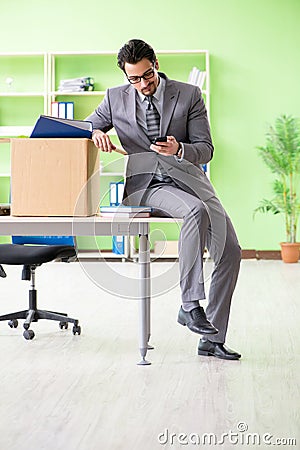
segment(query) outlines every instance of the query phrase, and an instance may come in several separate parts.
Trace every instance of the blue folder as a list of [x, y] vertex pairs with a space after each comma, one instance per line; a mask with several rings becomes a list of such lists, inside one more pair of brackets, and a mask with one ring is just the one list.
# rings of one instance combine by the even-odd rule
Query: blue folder
[[84, 121], [76, 120], [55, 118], [50, 116], [41, 115], [37, 121], [35, 126], [31, 134], [30, 138], [86, 138], [91, 139], [92, 135], [92, 123], [88, 121]]
[[19, 244], [23, 245], [25, 244], [46, 245], [67, 245], [76, 247], [75, 246], [75, 238], [72, 236], [12, 236], [12, 243], [15, 244]]

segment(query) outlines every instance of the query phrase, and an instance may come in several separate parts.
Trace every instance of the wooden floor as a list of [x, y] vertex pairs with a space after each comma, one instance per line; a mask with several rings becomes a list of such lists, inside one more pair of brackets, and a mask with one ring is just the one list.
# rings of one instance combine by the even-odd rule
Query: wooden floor
[[[161, 448], [180, 449], [192, 448], [255, 449], [271, 448], [262, 439], [266, 432], [273, 436], [268, 442], [275, 448], [275, 439], [295, 439], [297, 444], [281, 445], [280, 448], [300, 448], [300, 332], [300, 264], [288, 265], [278, 261], [250, 261], [243, 261], [233, 304], [227, 344], [243, 354], [242, 360], [233, 362], [198, 356], [196, 352], [198, 337], [176, 323], [180, 297], [177, 282], [178, 265], [169, 262], [152, 264], [154, 298], [152, 304], [152, 343], [156, 348], [148, 353], [153, 365], [145, 367], [135, 365], [139, 358], [137, 347], [137, 300], [117, 298], [107, 291], [107, 285], [118, 290], [123, 282], [124, 298], [136, 288], [137, 264], [112, 262], [108, 267], [105, 263], [73, 264], [56, 263], [45, 265], [37, 270], [40, 308], [64, 311], [81, 320], [82, 332], [81, 336], [73, 336], [71, 330], [59, 330], [56, 322], [41, 321], [32, 325], [37, 337], [31, 341], [25, 341], [22, 335], [23, 328], [10, 329], [5, 322], [0, 323], [0, 342], [1, 354], [0, 379], [0, 450], [27, 450], [156, 450]], [[0, 280], [1, 290], [0, 314], [24, 308], [27, 303], [27, 282], [21, 281], [19, 268], [6, 266], [8, 277]], [[205, 433], [213, 433], [219, 444], [196, 445]], [[238, 433], [228, 438], [221, 445], [222, 433]], [[106, 280], [103, 291], [100, 287], [101, 281], [96, 272], [101, 273]], [[252, 440], [255, 433], [262, 443]], [[243, 445], [248, 434], [250, 445]], [[208, 274], [212, 267], [208, 262], [206, 269]]]

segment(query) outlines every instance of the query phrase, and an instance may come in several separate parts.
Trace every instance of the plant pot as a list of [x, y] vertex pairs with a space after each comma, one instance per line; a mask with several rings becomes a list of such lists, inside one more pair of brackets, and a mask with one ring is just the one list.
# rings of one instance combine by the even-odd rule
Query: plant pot
[[281, 252], [282, 260], [286, 263], [297, 263], [299, 259], [300, 253], [300, 243], [290, 243], [282, 242], [281, 244], [280, 242], [281, 248]]

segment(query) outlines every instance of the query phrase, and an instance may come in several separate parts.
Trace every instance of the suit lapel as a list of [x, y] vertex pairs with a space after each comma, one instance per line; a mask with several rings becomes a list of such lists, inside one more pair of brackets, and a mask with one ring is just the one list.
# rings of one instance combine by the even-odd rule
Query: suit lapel
[[162, 136], [166, 135], [175, 107], [176, 106], [179, 94], [179, 90], [173, 86], [172, 82], [167, 79], [166, 80], [166, 84], [163, 103], [163, 111], [161, 119], [161, 128], [160, 132]]
[[[166, 85], [165, 89], [164, 96], [160, 129], [160, 133], [162, 136], [166, 135], [174, 110], [178, 100], [179, 91], [166, 76]], [[133, 132], [137, 134], [144, 143], [149, 147], [150, 141], [148, 137], [137, 123], [136, 118], [136, 96], [135, 89], [129, 85], [122, 93], [122, 99], [124, 108], [129, 122], [133, 128]], [[132, 120], [133, 117], [136, 120]]]
[[128, 121], [131, 125], [133, 129], [133, 132], [137, 134], [140, 138], [142, 141], [146, 143], [148, 148], [150, 145], [150, 141], [148, 137], [137, 123], [136, 118], [136, 96], [135, 89], [130, 86], [128, 86], [128, 88], [122, 92], [122, 97], [124, 109], [126, 113], [128, 120]]

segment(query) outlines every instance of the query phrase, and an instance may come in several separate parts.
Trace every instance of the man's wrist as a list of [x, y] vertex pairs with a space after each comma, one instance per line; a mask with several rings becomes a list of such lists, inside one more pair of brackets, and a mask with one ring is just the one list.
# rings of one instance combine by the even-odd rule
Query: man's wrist
[[175, 156], [179, 157], [181, 156], [182, 146], [180, 142], [178, 144], [178, 148], [176, 154], [175, 152]]

